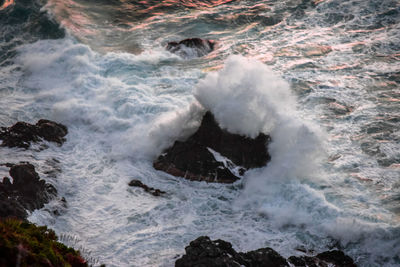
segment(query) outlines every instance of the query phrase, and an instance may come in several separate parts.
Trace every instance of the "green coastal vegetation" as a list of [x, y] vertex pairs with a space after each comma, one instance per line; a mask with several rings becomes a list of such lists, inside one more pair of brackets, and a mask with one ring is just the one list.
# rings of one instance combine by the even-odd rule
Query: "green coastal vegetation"
[[0, 266], [60, 266], [83, 267], [88, 265], [85, 259], [81, 256], [79, 252], [57, 241], [57, 237], [54, 231], [44, 226], [37, 226], [31, 223], [17, 219], [11, 218], [0, 219]]

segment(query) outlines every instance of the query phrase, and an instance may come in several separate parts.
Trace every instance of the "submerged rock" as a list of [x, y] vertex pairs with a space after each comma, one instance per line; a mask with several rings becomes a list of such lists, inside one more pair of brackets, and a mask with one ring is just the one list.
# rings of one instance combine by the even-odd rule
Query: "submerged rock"
[[3, 127], [0, 131], [0, 138], [2, 141], [2, 146], [13, 147], [29, 148], [31, 142], [37, 142], [43, 139], [47, 141], [53, 142], [57, 143], [61, 145], [66, 139], [64, 138], [68, 132], [67, 127], [61, 124], [48, 120], [41, 119], [35, 125], [24, 122], [18, 122], [12, 126], [7, 128]]
[[273, 267], [296, 266], [325, 267], [329, 266], [336, 267], [352, 267], [356, 266], [351, 258], [340, 251], [330, 251], [324, 252], [312, 257], [289, 257], [289, 262], [272, 248], [261, 248], [257, 250], [244, 253], [235, 251], [230, 243], [223, 240], [216, 240], [212, 241], [208, 236], [201, 236], [190, 243], [190, 245], [185, 248], [186, 254], [174, 262], [176, 267], [190, 267], [194, 266], [221, 267], [237, 267], [241, 266], [252, 267]]
[[[225, 183], [233, 183], [244, 173], [246, 169], [265, 166], [270, 159], [267, 149], [267, 144], [270, 140], [269, 136], [261, 133], [254, 139], [239, 135], [230, 133], [220, 128], [211, 112], [206, 112], [199, 128], [196, 132], [184, 142], [176, 141], [171, 148], [167, 149], [153, 164], [155, 169], [164, 171], [172, 175], [182, 177], [191, 180]], [[234, 175], [233, 169], [237, 170]]]
[[198, 38], [188, 38], [190, 39], [185, 39], [179, 42], [168, 42], [166, 49], [172, 53], [175, 53], [185, 58], [196, 57], [200, 57], [205, 55], [213, 51], [215, 46], [215, 41]]
[[152, 188], [154, 187], [149, 187], [141, 182], [142, 181], [136, 180], [132, 180], [129, 184], [129, 186], [135, 187], [139, 187], [145, 189], [143, 190], [153, 195], [154, 196], [162, 196], [160, 195], [167, 193], [158, 189]]
[[27, 215], [26, 210], [31, 211], [42, 208], [47, 203], [57, 195], [57, 190], [52, 185], [47, 183], [43, 180], [41, 180], [33, 165], [28, 163], [24, 163], [20, 164], [14, 165], [10, 169], [9, 173], [13, 180], [12, 184], [9, 178], [4, 177], [2, 183], [0, 183], [0, 218], [11, 217], [15, 217], [21, 219], [26, 219]]

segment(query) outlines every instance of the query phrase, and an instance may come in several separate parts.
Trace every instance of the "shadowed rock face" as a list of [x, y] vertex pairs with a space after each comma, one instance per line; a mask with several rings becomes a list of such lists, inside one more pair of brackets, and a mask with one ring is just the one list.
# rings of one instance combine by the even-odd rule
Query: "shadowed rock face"
[[2, 141], [2, 146], [13, 147], [29, 148], [31, 142], [37, 142], [43, 139], [47, 141], [53, 142], [57, 143], [61, 145], [65, 141], [65, 137], [68, 132], [67, 127], [61, 124], [52, 121], [41, 119], [35, 125], [24, 122], [18, 122], [12, 126], [8, 128], [2, 128], [0, 131], [0, 138]]
[[232, 173], [228, 167], [222, 162], [216, 160], [210, 148], [228, 159], [234, 164], [241, 167], [241, 175], [247, 169], [252, 168], [263, 167], [270, 159], [267, 149], [267, 144], [270, 140], [269, 136], [261, 133], [254, 139], [231, 133], [220, 128], [211, 112], [206, 112], [202, 120], [202, 122], [197, 132], [190, 137], [184, 142], [176, 141], [173, 146], [160, 155], [153, 165], [155, 169], [164, 171], [172, 175], [182, 177], [191, 180], [226, 183], [232, 183], [240, 178]]
[[206, 112], [202, 120], [202, 122], [197, 132], [187, 140], [210, 148], [218, 152], [222, 155], [228, 158], [235, 164], [243, 167], [247, 169], [252, 168], [263, 167], [270, 159], [266, 146], [270, 139], [270, 137], [262, 133], [261, 133], [254, 139], [243, 136], [237, 134], [233, 134], [220, 128], [213, 115], [211, 112]]
[[288, 258], [288, 261], [295, 266], [312, 266], [310, 267], [317, 266], [327, 266], [354, 267], [356, 266], [351, 258], [343, 253], [343, 252], [338, 250], [329, 251], [323, 252], [313, 257], [307, 256], [298, 257], [292, 256]]
[[40, 179], [39, 175], [36, 172], [34, 166], [28, 163], [24, 163], [11, 166], [9, 173], [13, 179], [13, 183], [11, 183], [9, 178], [4, 177], [2, 183], [0, 183], [0, 217], [16, 217], [24, 220], [27, 216], [26, 210], [32, 211], [43, 207], [45, 203], [48, 203], [50, 199], [56, 196], [57, 190], [51, 185]]
[[231, 243], [221, 240], [217, 240], [211, 241], [209, 237], [205, 236], [202, 236], [191, 242], [190, 245], [185, 248], [186, 254], [176, 261], [175, 266], [178, 267], [200, 266], [215, 267], [221, 267], [230, 266], [234, 267], [247, 266], [257, 266], [274, 267], [289, 266], [284, 258], [272, 249], [268, 248], [261, 249], [245, 253], [237, 253], [232, 247]]
[[213, 51], [215, 46], [215, 41], [198, 38], [188, 38], [190, 39], [185, 39], [179, 42], [169, 42], [166, 47], [166, 49], [172, 53], [175, 53], [185, 58], [190, 57], [200, 57], [205, 55]]
[[[230, 243], [223, 240], [217, 240], [211, 241], [209, 237], [205, 236], [202, 236], [191, 242], [190, 245], [185, 248], [186, 254], [175, 262], [175, 267], [191, 267], [195, 266], [220, 267], [238, 267], [242, 266], [251, 267], [284, 267], [289, 266], [287, 260], [274, 250], [271, 248], [261, 248], [257, 250], [244, 253], [235, 251]], [[289, 257], [289, 262], [295, 266], [325, 267], [329, 266], [336, 267], [354, 267], [356, 266], [351, 258], [345, 255], [343, 252], [335, 250], [324, 252], [312, 257]]]

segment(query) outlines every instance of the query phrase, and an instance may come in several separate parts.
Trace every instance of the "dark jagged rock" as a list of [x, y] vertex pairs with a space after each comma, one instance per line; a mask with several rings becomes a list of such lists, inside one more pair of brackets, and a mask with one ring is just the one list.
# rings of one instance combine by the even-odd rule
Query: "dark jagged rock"
[[191, 267], [195, 266], [202, 267], [231, 267], [241, 266], [252, 267], [285, 267], [289, 265], [288, 260], [294, 266], [322, 267], [326, 267], [330, 266], [335, 267], [354, 267], [356, 266], [351, 258], [343, 253], [342, 251], [329, 251], [321, 253], [313, 257], [306, 256], [300, 257], [296, 257], [292, 256], [287, 260], [274, 250], [271, 248], [263, 248], [245, 253], [235, 251], [230, 243], [223, 240], [217, 240], [211, 241], [209, 237], [205, 236], [201, 236], [190, 243], [190, 245], [185, 248], [186, 254], [174, 262], [176, 267]]
[[153, 195], [154, 196], [162, 196], [160, 195], [167, 193], [158, 189], [152, 188], [154, 187], [149, 187], [141, 182], [142, 181], [136, 180], [132, 180], [129, 184], [129, 186], [135, 187], [139, 187], [144, 189], [147, 192]]
[[53, 142], [57, 143], [61, 145], [66, 139], [64, 138], [68, 132], [67, 127], [61, 124], [48, 120], [41, 119], [35, 125], [24, 122], [18, 122], [12, 126], [8, 128], [3, 127], [0, 131], [0, 138], [2, 141], [2, 146], [13, 147], [29, 148], [31, 142], [37, 142], [43, 139], [47, 141]]
[[166, 155], [161, 155], [154, 164], [154, 168], [158, 170], [162, 170], [172, 175], [195, 181], [217, 182], [222, 183], [232, 183], [239, 179], [238, 177], [233, 174], [230, 170], [225, 167], [223, 163], [216, 161], [212, 153], [203, 145], [195, 143], [176, 141], [172, 147], [166, 151]]
[[242, 265], [234, 258], [237, 254], [230, 243], [221, 240], [211, 241], [209, 237], [203, 236], [191, 242], [190, 245], [185, 248], [186, 254], [176, 261], [175, 264], [176, 267], [195, 267], [193, 266], [221, 267], [226, 266], [239, 267]]
[[222, 155], [230, 159], [234, 164], [242, 166], [247, 169], [265, 166], [265, 164], [271, 159], [266, 148], [267, 143], [270, 137], [262, 133], [258, 135], [255, 139], [253, 139], [236, 134], [229, 133], [229, 132], [220, 128], [212, 113], [208, 111], [204, 116], [201, 124], [197, 132], [187, 141], [198, 143], [210, 148], [218, 152]]
[[153, 165], [155, 169], [164, 171], [172, 175], [182, 177], [192, 180], [211, 182], [230, 183], [237, 181], [239, 177], [232, 173], [224, 163], [216, 160], [209, 148], [219, 153], [233, 162], [232, 166], [235, 165], [242, 166], [240, 173], [241, 176], [246, 169], [265, 166], [270, 159], [266, 146], [270, 139], [267, 135], [261, 133], [254, 139], [248, 138], [237, 134], [233, 134], [220, 128], [211, 112], [206, 112], [199, 128], [196, 132], [184, 142], [176, 141], [173, 146], [160, 155]]
[[271, 248], [266, 247], [268, 248], [261, 248], [257, 250], [248, 252], [246, 253], [239, 253], [239, 255], [241, 255], [243, 259], [241, 262], [242, 265], [247, 266], [253, 266], [276, 267], [280, 267], [289, 266], [285, 258], [284, 259], [281, 255]]
[[356, 266], [351, 258], [343, 253], [343, 252], [338, 250], [334, 250], [332, 251], [327, 251], [319, 254], [315, 257], [317, 258], [324, 262], [327, 262], [333, 264], [333, 266], [352, 267]]
[[307, 267], [305, 266], [314, 267], [320, 267], [318, 266], [324, 267], [328, 266], [337, 267], [354, 267], [356, 266], [352, 259], [341, 251], [337, 250], [332, 250], [334, 251], [329, 251], [323, 252], [315, 256], [299, 256], [301, 257], [292, 256], [287, 259], [292, 264], [297, 267]]
[[[205, 55], [213, 51], [215, 47], [215, 41], [198, 38], [188, 38], [190, 39], [185, 39], [179, 42], [168, 42], [166, 49], [171, 52], [179, 55], [183, 57], [200, 57]], [[188, 49], [190, 49], [190, 53], [189, 51]]]
[[178, 267], [206, 266], [211, 267], [223, 267], [230, 266], [234, 267], [245, 266], [259, 266], [272, 267], [289, 266], [284, 258], [272, 249], [268, 248], [261, 249], [244, 253], [237, 253], [232, 247], [231, 243], [221, 240], [217, 240], [211, 241], [209, 237], [205, 236], [202, 236], [191, 242], [190, 245], [185, 248], [186, 254], [176, 261], [175, 266]]
[[43, 138], [48, 141], [53, 142], [57, 142], [55, 143], [62, 144], [67, 139], [63, 138], [67, 135], [68, 131], [67, 127], [63, 125], [49, 120], [42, 119], [38, 121], [36, 125], [38, 130], [38, 136]]
[[43, 207], [45, 203], [48, 203], [57, 193], [56, 189], [51, 185], [40, 179], [39, 175], [36, 172], [34, 166], [28, 163], [21, 164], [17, 164], [12, 166], [9, 172], [10, 176], [14, 179], [12, 184], [9, 179], [10, 178], [4, 177], [2, 183], [0, 183], [0, 218], [9, 217], [16, 217], [24, 220], [27, 216], [26, 210], [32, 211]]

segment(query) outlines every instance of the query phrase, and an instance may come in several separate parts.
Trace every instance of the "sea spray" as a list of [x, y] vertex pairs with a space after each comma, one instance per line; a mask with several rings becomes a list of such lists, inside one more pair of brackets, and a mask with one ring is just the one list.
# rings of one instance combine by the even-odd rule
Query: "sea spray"
[[[135, 160], [150, 160], [177, 138], [187, 136], [186, 131], [192, 131], [199, 122], [199, 117], [203, 109], [197, 104], [189, 104], [187, 99], [193, 99], [190, 92], [194, 82], [201, 73], [196, 70], [184, 77], [170, 68], [168, 64], [180, 59], [176, 56], [166, 51], [158, 50], [143, 53], [139, 55], [111, 53], [103, 56], [94, 51], [89, 47], [79, 43], [71, 38], [59, 40], [45, 40], [20, 47], [16, 62], [26, 74], [23, 82], [23, 86], [37, 92], [33, 99], [28, 95], [25, 105], [34, 105], [38, 102], [42, 103], [40, 107], [50, 111], [50, 118], [64, 123], [73, 127], [84, 127], [88, 129], [98, 142], [108, 143], [107, 147], [115, 159], [123, 159], [128, 157]], [[173, 98], [168, 94], [171, 90], [182, 95]], [[163, 77], [153, 76], [156, 71], [163, 71]], [[121, 142], [109, 142], [105, 140], [120, 140]], [[37, 110], [39, 105], [31, 108]]]
[[260, 132], [265, 132], [271, 135], [272, 140], [268, 147], [272, 159], [265, 167], [248, 171], [244, 176], [244, 188], [233, 203], [234, 210], [239, 213], [244, 211], [248, 214], [260, 214], [271, 228], [291, 232], [287, 229], [295, 229], [296, 234], [301, 240], [306, 234], [313, 238], [304, 241], [309, 250], [321, 246], [345, 248], [352, 253], [358, 254], [353, 249], [354, 243], [362, 247], [366, 254], [362, 255], [378, 262], [391, 257], [389, 248], [399, 247], [399, 243], [394, 240], [378, 246], [371, 246], [374, 239], [386, 236], [391, 232], [395, 232], [399, 229], [385, 230], [385, 224], [358, 219], [357, 212], [346, 210], [328, 200], [323, 189], [329, 187], [328, 174], [323, 170], [328, 158], [325, 148], [327, 135], [317, 124], [302, 117], [296, 108], [296, 97], [291, 93], [289, 85], [269, 68], [260, 62], [239, 56], [230, 56], [221, 71], [210, 74], [200, 81], [195, 91], [196, 99], [205, 107], [213, 112], [221, 126], [233, 132], [253, 136]]
[[200, 81], [194, 93], [196, 98], [204, 107], [212, 112], [222, 127], [233, 133], [255, 137], [260, 132], [270, 132], [276, 123], [280, 116], [291, 116], [292, 111], [291, 108], [296, 105], [295, 98], [291, 95], [288, 84], [263, 63], [240, 56], [230, 56], [227, 60], [225, 66], [221, 71], [208, 74], [206, 78]]
[[[322, 146], [323, 134], [318, 126], [301, 118], [296, 109], [296, 97], [291, 93], [289, 85], [266, 65], [258, 61], [238, 56], [232, 56], [227, 59], [224, 69], [215, 73], [211, 73], [200, 81], [195, 91], [196, 99], [205, 107], [213, 112], [218, 122], [229, 131], [253, 137], [260, 132], [270, 133], [272, 141], [268, 147], [271, 156], [271, 160], [266, 167], [256, 170], [250, 171], [246, 175], [245, 188], [240, 198], [235, 202], [239, 206], [246, 206], [257, 212], [262, 212], [282, 223], [303, 224], [308, 212], [305, 207], [317, 207], [312, 203], [301, 203], [287, 199], [281, 199], [276, 193], [284, 195], [282, 190], [298, 191], [297, 187], [303, 187], [303, 195], [314, 195], [310, 201], [315, 201], [314, 196], [317, 196], [318, 201], [326, 204], [320, 204], [322, 209], [329, 206], [322, 195], [306, 185], [303, 186], [300, 182], [309, 179], [322, 178], [318, 172], [320, 163], [324, 156], [324, 151]], [[299, 205], [306, 206], [300, 209]], [[281, 206], [279, 211], [277, 205]]]

